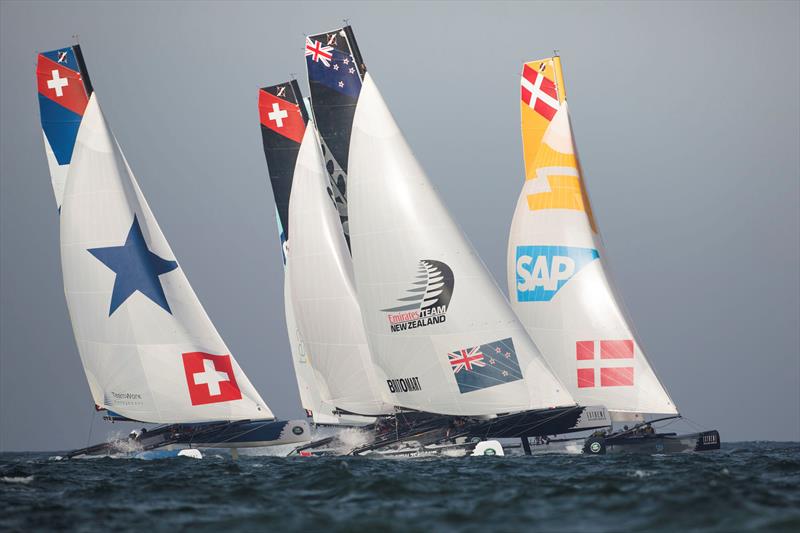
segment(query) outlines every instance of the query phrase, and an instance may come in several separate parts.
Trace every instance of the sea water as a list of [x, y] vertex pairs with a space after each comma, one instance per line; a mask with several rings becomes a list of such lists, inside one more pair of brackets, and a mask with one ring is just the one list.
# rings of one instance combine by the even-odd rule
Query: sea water
[[661, 456], [557, 456], [400, 459], [242, 456], [234, 462], [228, 454], [206, 453], [203, 459], [177, 458], [152, 461], [125, 459], [60, 460], [51, 453], [0, 453], [0, 531], [55, 529], [133, 531], [250, 531], [254, 530], [387, 531], [587, 531], [800, 531], [800, 443], [726, 443], [718, 452]]

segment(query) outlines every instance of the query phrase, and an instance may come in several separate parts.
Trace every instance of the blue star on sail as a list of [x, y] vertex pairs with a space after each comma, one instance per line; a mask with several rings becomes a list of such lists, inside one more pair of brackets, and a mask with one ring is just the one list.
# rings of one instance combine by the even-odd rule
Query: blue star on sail
[[109, 268], [116, 273], [109, 312], [109, 316], [137, 290], [169, 313], [172, 314], [158, 276], [174, 270], [178, 267], [177, 262], [164, 259], [149, 250], [135, 214], [133, 221], [124, 245], [100, 248], [87, 249], [91, 254]]

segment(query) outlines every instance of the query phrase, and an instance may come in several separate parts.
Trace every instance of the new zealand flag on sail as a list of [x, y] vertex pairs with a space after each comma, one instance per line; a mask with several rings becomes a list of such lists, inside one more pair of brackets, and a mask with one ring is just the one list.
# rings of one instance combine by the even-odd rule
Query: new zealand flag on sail
[[346, 174], [347, 170], [349, 146], [354, 113], [366, 69], [355, 45], [355, 40], [349, 27], [330, 32], [307, 37], [305, 45], [305, 55], [307, 64], [309, 84], [317, 129], [334, 157]]
[[455, 350], [448, 353], [448, 360], [459, 388], [462, 394], [522, 379], [522, 376], [512, 339], [507, 338], [474, 347]]

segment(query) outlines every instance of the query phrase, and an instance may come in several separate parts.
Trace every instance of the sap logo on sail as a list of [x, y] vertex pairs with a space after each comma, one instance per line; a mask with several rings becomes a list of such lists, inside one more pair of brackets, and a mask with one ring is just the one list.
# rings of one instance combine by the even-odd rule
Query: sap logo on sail
[[400, 305], [380, 310], [386, 313], [391, 332], [398, 332], [446, 322], [446, 314], [454, 288], [454, 278], [452, 270], [448, 265], [440, 261], [432, 260], [420, 260], [417, 274], [406, 294], [396, 300]]
[[517, 298], [519, 302], [549, 302], [565, 284], [586, 265], [599, 258], [599, 254], [596, 249], [561, 246], [518, 246], [516, 252], [516, 272]]

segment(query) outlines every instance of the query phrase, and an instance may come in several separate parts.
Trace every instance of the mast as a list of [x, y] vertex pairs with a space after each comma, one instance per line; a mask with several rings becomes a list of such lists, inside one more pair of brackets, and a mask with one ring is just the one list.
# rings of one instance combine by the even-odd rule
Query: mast
[[615, 420], [637, 419], [644, 413], [675, 414], [677, 410], [649, 363], [613, 291], [605, 263], [605, 253], [586, 190], [571, 128], [560, 58], [556, 56], [524, 63], [521, 79], [521, 124], [526, 180], [518, 200], [510, 231], [507, 260], [508, 290], [513, 308], [555, 372], [580, 405], [601, 404], [606, 406]]

